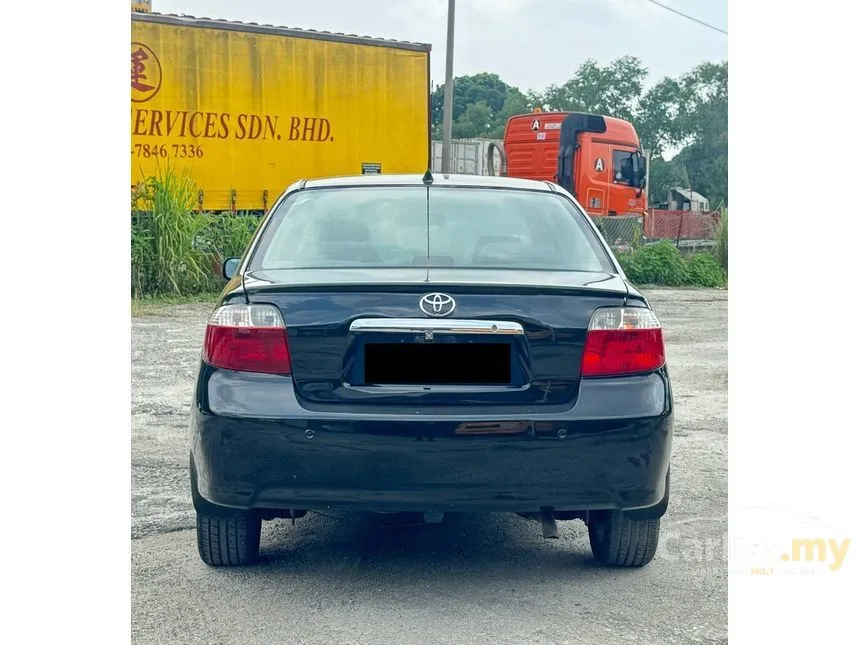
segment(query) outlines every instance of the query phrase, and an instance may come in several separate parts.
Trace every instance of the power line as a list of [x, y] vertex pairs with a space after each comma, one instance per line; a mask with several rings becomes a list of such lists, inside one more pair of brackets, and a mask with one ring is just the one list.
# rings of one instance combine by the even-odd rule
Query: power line
[[728, 35], [727, 31], [691, 16], [683, 13], [673, 8], [663, 4], [655, 0], [646, 0], [653, 4], [676, 14], [706, 27], [724, 34]]

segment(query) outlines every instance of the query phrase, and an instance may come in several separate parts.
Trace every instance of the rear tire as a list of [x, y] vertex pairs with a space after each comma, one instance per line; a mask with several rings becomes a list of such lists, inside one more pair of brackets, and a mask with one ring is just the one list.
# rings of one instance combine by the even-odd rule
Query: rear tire
[[603, 565], [619, 567], [641, 567], [651, 562], [656, 552], [659, 538], [660, 518], [635, 520], [625, 517], [621, 511], [603, 511], [592, 515], [588, 524], [589, 539], [592, 551], [596, 559]]
[[197, 538], [199, 555], [206, 564], [213, 566], [238, 566], [251, 564], [257, 560], [259, 552], [262, 518], [257, 511], [238, 511], [213, 515], [197, 510]]

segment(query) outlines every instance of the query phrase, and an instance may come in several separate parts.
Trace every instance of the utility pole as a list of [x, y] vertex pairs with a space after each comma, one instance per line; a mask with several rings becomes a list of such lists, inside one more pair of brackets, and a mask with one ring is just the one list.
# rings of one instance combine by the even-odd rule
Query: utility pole
[[645, 209], [649, 208], [650, 180], [650, 174], [652, 154], [650, 149], [644, 151], [645, 153], [646, 164], [645, 183], [645, 194], [646, 198], [645, 203]]
[[443, 118], [442, 163], [442, 174], [449, 174], [451, 163], [452, 115], [453, 93], [453, 65], [455, 0], [448, 0], [448, 9], [447, 37], [446, 56], [446, 73], [444, 89]]

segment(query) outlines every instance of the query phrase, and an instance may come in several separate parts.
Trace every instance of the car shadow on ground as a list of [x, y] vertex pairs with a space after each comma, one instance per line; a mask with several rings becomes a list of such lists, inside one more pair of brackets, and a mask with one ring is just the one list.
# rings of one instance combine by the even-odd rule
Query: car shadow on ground
[[607, 569], [596, 562], [590, 551], [585, 525], [579, 521], [559, 522], [559, 539], [542, 538], [540, 524], [511, 514], [447, 514], [440, 524], [403, 525], [373, 514], [331, 511], [324, 514], [311, 513], [292, 524], [290, 519], [264, 523], [261, 544], [261, 559], [257, 567], [265, 575], [287, 572], [294, 577], [306, 573], [338, 585], [348, 584], [351, 573], [362, 578], [385, 575], [386, 584], [420, 585], [431, 577], [437, 581], [446, 574], [476, 578], [520, 579], [540, 576], [551, 570], [555, 575], [566, 572], [590, 575], [626, 575], [636, 570]]

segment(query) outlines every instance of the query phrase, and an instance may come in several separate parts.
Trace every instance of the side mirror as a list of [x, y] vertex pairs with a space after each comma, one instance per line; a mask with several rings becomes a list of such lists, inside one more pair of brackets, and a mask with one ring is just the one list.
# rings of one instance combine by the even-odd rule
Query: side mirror
[[645, 187], [646, 179], [646, 158], [639, 153], [633, 153], [630, 158], [631, 162], [631, 170], [630, 185], [636, 188], [641, 189]]
[[222, 268], [222, 272], [224, 277], [228, 280], [232, 279], [235, 275], [238, 269], [241, 259], [239, 258], [227, 258], [224, 262]]

